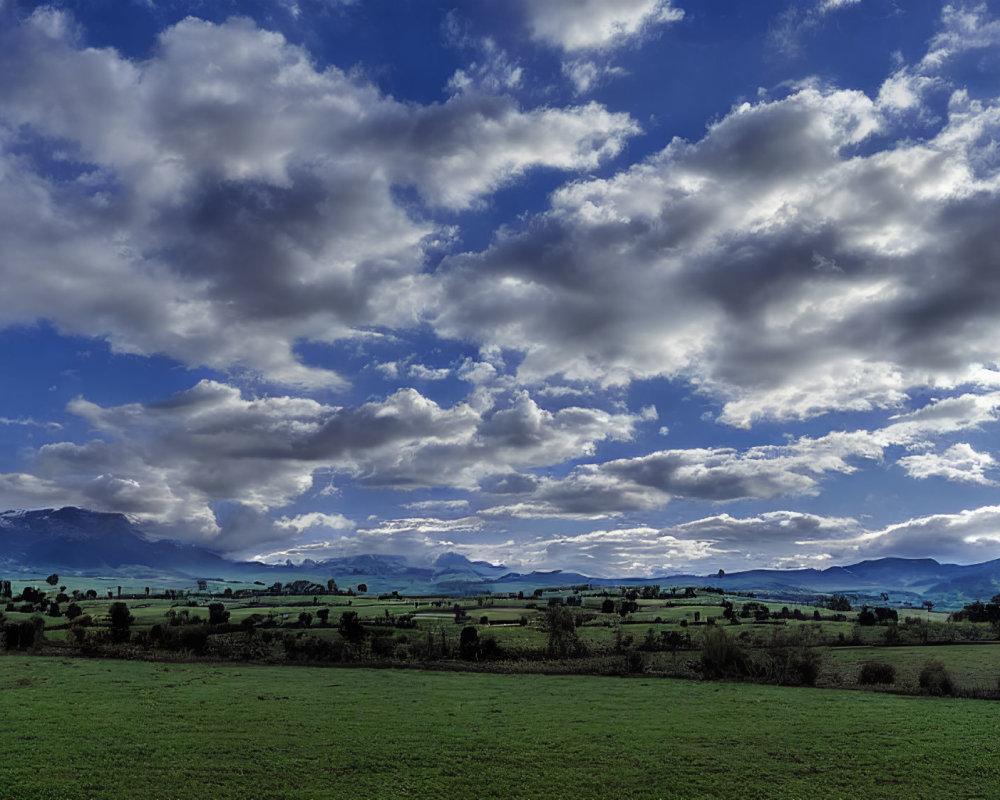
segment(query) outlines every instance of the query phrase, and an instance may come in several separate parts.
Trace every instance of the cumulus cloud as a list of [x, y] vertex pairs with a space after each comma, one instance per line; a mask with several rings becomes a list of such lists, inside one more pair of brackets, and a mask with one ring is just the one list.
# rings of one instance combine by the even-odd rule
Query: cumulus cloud
[[340, 514], [333, 514], [318, 512], [309, 512], [292, 517], [283, 517], [275, 521], [275, 525], [280, 528], [284, 528], [299, 532], [317, 527], [339, 530], [345, 529], [350, 530], [357, 526], [353, 521]]
[[822, 476], [832, 473], [849, 474], [857, 469], [856, 462], [861, 459], [878, 460], [884, 449], [866, 431], [851, 433], [833, 432], [817, 439], [806, 437], [786, 445], [753, 447], [743, 451], [727, 448], [701, 448], [658, 451], [644, 456], [614, 460], [577, 467], [565, 478], [538, 478], [516, 488], [524, 496], [484, 510], [483, 515], [498, 516], [581, 519], [595, 519], [632, 511], [649, 511], [660, 508], [676, 498], [714, 502], [817, 494]]
[[821, 13], [825, 13], [847, 7], [860, 4], [861, 0], [821, 0], [818, 9]]
[[907, 456], [900, 459], [898, 463], [904, 468], [910, 477], [921, 479], [933, 477], [942, 477], [950, 481], [991, 485], [996, 483], [986, 475], [986, 471], [994, 468], [995, 460], [990, 454], [977, 452], [972, 446], [966, 443], [951, 445], [944, 453], [927, 453]]
[[[538, 406], [526, 392], [520, 392], [505, 405], [476, 409], [464, 401], [445, 409], [412, 389], [402, 389], [385, 399], [353, 407], [339, 407], [287, 396], [247, 399], [233, 386], [206, 380], [159, 403], [103, 407], [80, 398], [69, 407], [101, 436], [83, 444], [64, 442], [42, 446], [35, 455], [32, 472], [0, 475], [0, 497], [13, 505], [74, 504], [129, 513], [141, 521], [175, 528], [174, 533], [215, 537], [221, 530], [213, 510], [217, 503], [236, 503], [259, 513], [285, 506], [311, 490], [316, 471], [349, 477], [363, 485], [402, 488], [445, 486], [472, 488], [489, 476], [589, 455], [599, 441], [630, 438], [641, 416], [575, 407], [552, 412]], [[300, 532], [315, 526], [349, 528], [352, 523], [339, 514], [312, 512], [279, 519], [277, 529]]]
[[[616, 153], [638, 128], [630, 118], [593, 103], [569, 108], [521, 109], [510, 96], [467, 91], [434, 105], [397, 102], [363, 79], [332, 66], [319, 70], [305, 50], [243, 18], [217, 25], [189, 18], [163, 31], [150, 59], [133, 62], [113, 50], [81, 47], [69, 16], [44, 7], [0, 34], [0, 272], [7, 290], [0, 302], [0, 325], [50, 318], [62, 332], [107, 338], [119, 352], [164, 353], [187, 364], [258, 371], [271, 380], [328, 387], [342, 382], [331, 370], [302, 365], [294, 349], [300, 340], [327, 342], [355, 335], [360, 326], [414, 326], [434, 291], [422, 270], [427, 249], [442, 244], [449, 234], [396, 195], [400, 187], [414, 187], [426, 208], [464, 209], [533, 168], [590, 169]], [[60, 179], [30, 154], [50, 151], [59, 165]]]
[[543, 3], [521, 0], [531, 37], [568, 52], [612, 49], [626, 44], [645, 33], [651, 26], [678, 21], [685, 13], [672, 5], [671, 0], [551, 0]]
[[763, 419], [801, 420], [833, 411], [865, 411], [902, 407], [915, 387], [957, 388], [1000, 359], [992, 221], [1000, 210], [1000, 175], [991, 144], [1000, 129], [1000, 104], [955, 93], [944, 120], [924, 139], [897, 128], [878, 98], [812, 83], [795, 88], [787, 97], [737, 106], [696, 142], [676, 140], [660, 152], [609, 178], [576, 181], [554, 193], [549, 211], [531, 218], [521, 230], [503, 232], [485, 252], [446, 259], [443, 302], [434, 321], [440, 331], [524, 352], [517, 376], [527, 383], [562, 378], [611, 385], [658, 376], [685, 380], [724, 403], [719, 421], [746, 428]]
[[921, 558], [931, 557], [941, 561], [953, 560], [959, 563], [972, 563], [1000, 558], [1000, 536], [997, 532], [1000, 521], [1000, 506], [985, 506], [956, 513], [936, 514], [916, 518], [844, 539], [807, 541], [812, 547], [821, 548], [841, 562], [845, 559], [890, 557]]

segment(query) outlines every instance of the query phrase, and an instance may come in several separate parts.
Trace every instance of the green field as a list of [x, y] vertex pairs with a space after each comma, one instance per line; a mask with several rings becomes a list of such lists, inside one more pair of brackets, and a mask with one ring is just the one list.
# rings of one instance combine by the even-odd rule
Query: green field
[[422, 671], [172, 664], [5, 655], [0, 658], [3, 733], [0, 737], [0, 794], [8, 800], [86, 798], [613, 798], [995, 798], [1000, 786], [1000, 707], [993, 702], [658, 679], [452, 673]]

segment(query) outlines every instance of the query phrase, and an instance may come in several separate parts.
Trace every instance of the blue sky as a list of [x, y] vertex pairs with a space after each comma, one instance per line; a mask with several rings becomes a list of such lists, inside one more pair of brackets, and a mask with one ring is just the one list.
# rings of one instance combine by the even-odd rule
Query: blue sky
[[32, 3], [0, 0], [0, 360], [0, 507], [79, 506], [126, 513], [151, 535], [197, 542], [234, 556], [283, 560], [390, 552], [424, 564], [446, 550], [523, 569], [569, 569], [600, 576], [828, 565], [890, 555], [968, 563], [1000, 557], [997, 426], [1000, 415], [1000, 101], [1000, 10], [992, 4], [850, 0], [694, 3], [666, 0], [478, 0], [472, 2], [305, 0]]

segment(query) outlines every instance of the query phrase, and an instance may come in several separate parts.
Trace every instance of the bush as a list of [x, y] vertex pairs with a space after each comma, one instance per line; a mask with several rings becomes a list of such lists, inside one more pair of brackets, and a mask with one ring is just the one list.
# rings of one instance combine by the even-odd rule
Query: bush
[[881, 662], [868, 661], [862, 664], [858, 674], [857, 681], [858, 685], [886, 685], [894, 683], [896, 671], [893, 665]]
[[954, 682], [949, 672], [943, 663], [933, 658], [926, 662], [919, 676], [919, 686], [926, 693], [938, 696], [951, 695], [954, 691]]

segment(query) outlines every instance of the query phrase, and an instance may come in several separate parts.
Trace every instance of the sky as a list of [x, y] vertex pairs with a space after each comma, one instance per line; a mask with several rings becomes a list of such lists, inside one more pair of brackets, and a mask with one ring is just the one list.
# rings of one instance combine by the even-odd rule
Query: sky
[[421, 565], [448, 551], [522, 570], [566, 569], [600, 577], [840, 565], [893, 555], [968, 564], [1000, 557], [1000, 96], [1000, 3], [875, 0], [467, 0], [114, 0], [0, 3], [0, 509], [76, 506], [124, 513], [149, 535], [197, 543], [234, 557], [296, 562], [368, 553], [403, 555]]

